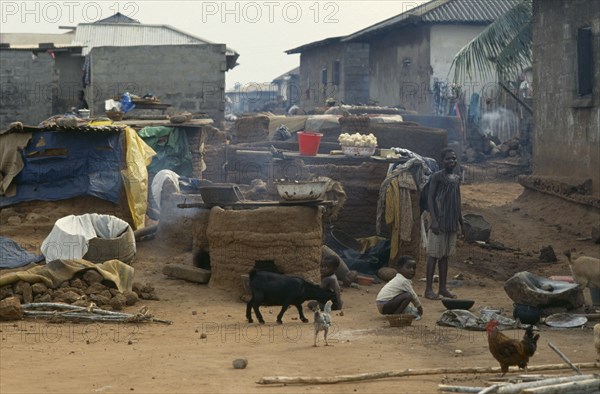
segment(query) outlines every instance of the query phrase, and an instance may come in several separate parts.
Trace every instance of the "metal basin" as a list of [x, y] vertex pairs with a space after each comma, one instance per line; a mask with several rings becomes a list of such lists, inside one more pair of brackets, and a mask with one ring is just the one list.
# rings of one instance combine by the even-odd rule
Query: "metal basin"
[[327, 182], [323, 181], [286, 181], [284, 182], [275, 182], [280, 197], [289, 201], [299, 201], [318, 200], [323, 198], [326, 192], [327, 186]]

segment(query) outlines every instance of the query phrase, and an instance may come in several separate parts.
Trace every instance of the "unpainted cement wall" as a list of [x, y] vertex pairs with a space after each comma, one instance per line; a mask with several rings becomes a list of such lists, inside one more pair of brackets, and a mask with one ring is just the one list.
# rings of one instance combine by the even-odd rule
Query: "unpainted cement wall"
[[224, 118], [224, 93], [226, 62], [225, 44], [208, 44], [202, 45], [137, 46], [129, 47], [96, 47], [90, 52], [92, 57], [92, 88], [91, 97], [87, 99], [93, 109], [93, 114], [104, 114], [104, 101], [127, 91], [140, 97], [148, 93], [153, 93], [162, 103], [171, 105], [170, 112], [207, 113], [218, 125]]
[[[600, 2], [589, 0], [584, 8], [571, 0], [541, 1], [535, 0], [534, 4], [533, 45], [533, 77], [535, 112], [535, 128], [533, 144], [533, 175], [551, 177], [557, 179], [572, 180], [568, 183], [578, 184], [588, 179], [592, 179], [592, 194], [598, 198], [600, 194], [600, 51], [595, 49], [600, 48]], [[593, 82], [593, 91], [587, 104], [577, 95], [577, 29], [590, 26], [592, 30]]]

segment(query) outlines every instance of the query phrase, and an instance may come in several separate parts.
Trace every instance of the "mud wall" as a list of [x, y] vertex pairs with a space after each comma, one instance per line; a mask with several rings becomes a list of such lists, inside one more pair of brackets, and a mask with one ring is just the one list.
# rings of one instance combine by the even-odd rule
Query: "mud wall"
[[217, 206], [211, 209], [206, 233], [210, 251], [211, 265], [211, 278], [208, 286], [243, 291], [241, 276], [248, 273], [254, 266], [256, 260], [273, 260], [276, 266], [282, 273], [302, 277], [315, 283], [320, 283], [321, 248], [323, 235], [322, 226], [322, 209], [317, 207], [289, 206], [291, 207], [270, 207], [242, 210], [225, 210]]

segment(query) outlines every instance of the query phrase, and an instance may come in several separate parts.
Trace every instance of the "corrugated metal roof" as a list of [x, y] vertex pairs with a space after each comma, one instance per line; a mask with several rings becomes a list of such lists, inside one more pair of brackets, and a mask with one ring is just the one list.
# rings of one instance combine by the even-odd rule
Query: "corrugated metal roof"
[[317, 41], [312, 42], [292, 49], [285, 51], [288, 54], [294, 54], [303, 52], [309, 49], [315, 48], [321, 46], [329, 45], [335, 43], [341, 42], [344, 36], [340, 36], [336, 37], [332, 37]]
[[476, 24], [488, 24], [494, 21], [501, 15], [518, 4], [522, 0], [433, 0], [376, 24], [345, 37], [342, 41], [360, 40], [374, 35], [383, 33], [391, 28], [397, 27], [411, 23], [453, 23]]
[[[92, 48], [104, 46], [121, 46], [162, 45], [214, 44], [213, 42], [194, 36], [176, 29], [167, 25], [125, 24], [103, 23], [94, 23], [90, 24], [80, 24], [77, 26], [74, 44], [86, 46], [82, 55], [87, 55]], [[234, 50], [227, 48], [227, 55], [232, 55], [237, 54]]]
[[43, 52], [48, 51], [61, 52], [66, 50], [70, 50], [74, 52], [80, 52], [84, 47], [77, 45], [56, 45], [53, 47], [40, 47], [38, 43], [38, 45], [12, 45], [12, 44], [8, 47], [0, 46], [0, 50], [26, 51], [37, 52]]
[[282, 80], [291, 75], [298, 75], [300, 70], [300, 68], [299, 66], [279, 76], [271, 81], [274, 82], [280, 80]]
[[423, 21], [428, 22], [467, 22], [490, 23], [497, 19], [498, 17], [517, 5], [522, 0], [453, 0], [438, 7], [423, 15]]

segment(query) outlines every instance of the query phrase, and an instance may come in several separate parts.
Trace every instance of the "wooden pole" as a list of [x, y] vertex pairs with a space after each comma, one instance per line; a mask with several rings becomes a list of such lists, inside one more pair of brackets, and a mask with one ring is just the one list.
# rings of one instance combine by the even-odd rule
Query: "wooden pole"
[[440, 384], [439, 386], [438, 384], [438, 391], [447, 392], [468, 393], [477, 393], [486, 388], [482, 387], [462, 386], [457, 386]]
[[582, 381], [578, 381], [547, 386], [527, 389], [523, 390], [522, 393], [527, 394], [546, 394], [579, 393], [598, 393], [600, 390], [600, 379], [596, 378]]
[[595, 377], [592, 375], [577, 375], [575, 376], [569, 376], [553, 378], [550, 378], [534, 382], [519, 383], [515, 384], [510, 384], [500, 387], [497, 394], [517, 394], [522, 392], [522, 390], [559, 384], [580, 381], [588, 380]]
[[[329, 377], [290, 377], [282, 376], [264, 377], [258, 380], [257, 384], [265, 385], [270, 384], [333, 384], [343, 382], [347, 382], [362, 381], [394, 377], [447, 374], [476, 373], [501, 373], [500, 367], [465, 367], [463, 368], [437, 368], [415, 369], [406, 369], [399, 371], [387, 371], [349, 375], [344, 375]], [[570, 366], [563, 364], [547, 364], [545, 365], [529, 366], [527, 370], [533, 372], [540, 371], [571, 369]], [[596, 362], [588, 362], [575, 364], [580, 368], [600, 368], [600, 363]], [[515, 367], [511, 367], [508, 371], [516, 372], [520, 371]]]
[[496, 393], [500, 385], [496, 384], [493, 385], [488, 387], [478, 392], [480, 393], [477, 394], [485, 394]]
[[493, 387], [497, 388], [497, 394], [518, 394], [527, 389], [531, 389], [539, 387], [543, 387], [566, 383], [571, 383], [580, 381], [584, 383], [589, 380], [595, 378], [595, 375], [576, 375], [574, 376], [568, 376], [548, 378], [533, 382], [526, 382], [513, 384], [509, 383], [503, 385], [499, 384], [485, 388], [484, 387], [462, 386], [445, 385], [443, 384], [438, 385], [438, 391], [446, 392], [465, 393], [477, 393], [481, 394], [483, 390], [487, 390]]
[[563, 353], [556, 347], [550, 342], [548, 342], [549, 347], [559, 355], [578, 375], [582, 375], [582, 374], [581, 370], [574, 365], [572, 363], [564, 353]]

